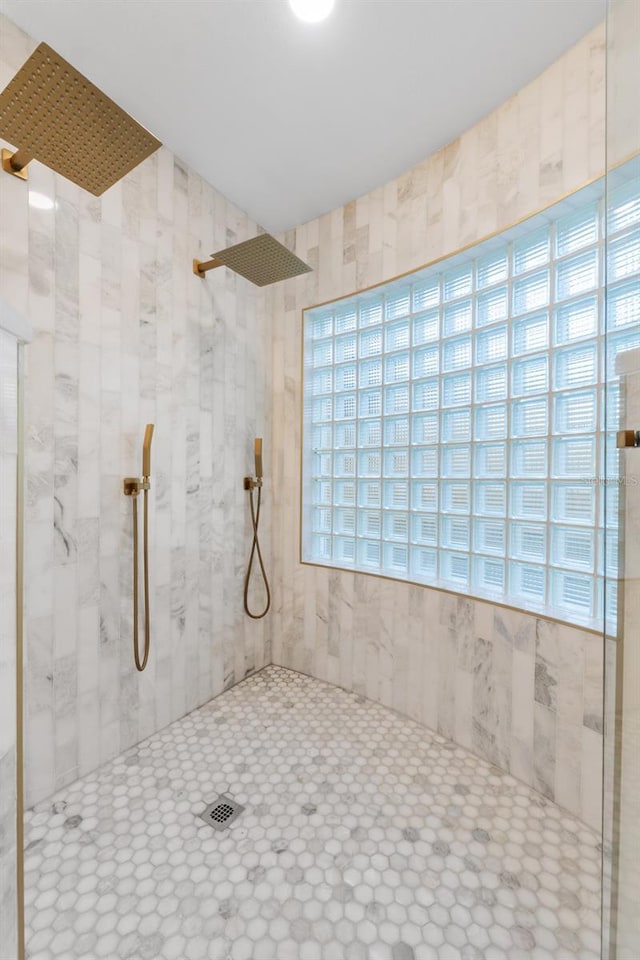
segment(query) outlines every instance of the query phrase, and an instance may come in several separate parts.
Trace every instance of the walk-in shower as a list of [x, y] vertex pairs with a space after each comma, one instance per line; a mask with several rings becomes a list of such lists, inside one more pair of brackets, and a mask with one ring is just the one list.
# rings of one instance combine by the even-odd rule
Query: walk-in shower
[[[165, 146], [108, 187], [128, 144], [73, 123], [110, 109], [83, 77], [0, 14], [0, 134], [9, 174], [0, 171], [0, 960], [636, 960], [639, 957], [640, 20], [629, 0], [609, 0], [609, 17], [458, 139], [383, 186], [274, 236], [217, 190], [197, 169], [197, 137], [190, 143], [170, 118], [170, 100], [150, 100], [163, 113], [162, 136], [194, 148], [187, 163]], [[141, 28], [139, 82], [126, 105], [145, 103], [145, 46], [167, 10], [189, 31], [181, 4], [168, 0], [145, 20], [140, 4], [38, 3], [70, 32], [86, 6], [96, 24], [117, 16], [125, 39]], [[314, 198], [348, 162], [354, 130], [322, 127], [323, 110], [309, 110], [318, 134], [312, 143], [294, 110], [284, 119], [300, 142], [297, 158], [325, 157], [328, 183], [309, 178]], [[263, 193], [270, 168], [260, 131], [238, 110], [244, 140], [219, 130], [219, 156], [229, 147]], [[318, 55], [322, 101], [332, 111], [326, 70], [336, 70], [322, 36], [295, 24], [306, 85]], [[374, 6], [396, 24], [398, 4], [337, 4], [324, 36]], [[460, 0], [460, 23], [495, 9], [481, 0]], [[82, 53], [95, 58], [114, 53], [83, 30]], [[285, 0], [251, 0], [264, 22]], [[224, 19], [239, 12], [234, 0], [204, 6]], [[212, 259], [191, 263], [204, 238], [214, 238]], [[429, 96], [409, 120], [430, 128]], [[205, 63], [211, 90], [219, 89], [212, 56]], [[523, 0], [542, 19], [547, 5]]]

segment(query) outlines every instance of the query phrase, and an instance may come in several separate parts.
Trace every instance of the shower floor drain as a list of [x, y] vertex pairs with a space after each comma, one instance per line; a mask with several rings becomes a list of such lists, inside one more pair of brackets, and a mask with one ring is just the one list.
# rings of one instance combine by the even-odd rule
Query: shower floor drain
[[202, 819], [216, 830], [220, 830], [224, 829], [234, 822], [244, 809], [244, 807], [225, 795], [220, 795], [212, 804], [208, 805], [205, 809], [199, 816]]

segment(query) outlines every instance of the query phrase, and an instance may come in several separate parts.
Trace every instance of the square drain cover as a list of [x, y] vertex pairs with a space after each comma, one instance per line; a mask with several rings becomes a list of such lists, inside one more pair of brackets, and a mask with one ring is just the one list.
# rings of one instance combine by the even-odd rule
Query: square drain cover
[[220, 795], [214, 802], [207, 806], [203, 812], [198, 816], [217, 830], [221, 830], [231, 825], [237, 818], [244, 809], [244, 807], [225, 795]]

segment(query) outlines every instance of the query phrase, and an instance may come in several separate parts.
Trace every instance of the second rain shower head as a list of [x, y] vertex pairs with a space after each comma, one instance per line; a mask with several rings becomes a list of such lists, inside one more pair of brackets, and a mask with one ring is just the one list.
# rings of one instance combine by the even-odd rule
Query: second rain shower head
[[225, 265], [257, 286], [263, 286], [309, 272], [313, 269], [269, 234], [264, 233], [253, 238], [212, 254], [212, 259], [203, 262], [193, 259], [193, 272], [202, 279], [208, 270]]
[[94, 195], [99, 196], [160, 147], [160, 142], [84, 76], [45, 43], [41, 43], [23, 65], [0, 95], [0, 136], [16, 146], [16, 152], [2, 149], [2, 166], [5, 171], [26, 180], [28, 163], [34, 158]]

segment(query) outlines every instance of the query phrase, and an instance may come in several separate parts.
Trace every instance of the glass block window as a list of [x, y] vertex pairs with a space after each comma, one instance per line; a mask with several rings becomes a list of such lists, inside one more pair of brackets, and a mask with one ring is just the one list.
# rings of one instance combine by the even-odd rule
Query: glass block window
[[[593, 185], [532, 219], [461, 254], [369, 291], [304, 311], [303, 560], [433, 585], [595, 627], [602, 627], [605, 579], [607, 583], [607, 620], [614, 624], [619, 483], [615, 431], [619, 425], [620, 391], [614, 370], [618, 353], [640, 345], [640, 180], [636, 177], [610, 190], [607, 200], [608, 241], [604, 243], [605, 209], [602, 183]], [[607, 306], [604, 310], [605, 271], [607, 279]]]

